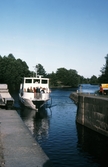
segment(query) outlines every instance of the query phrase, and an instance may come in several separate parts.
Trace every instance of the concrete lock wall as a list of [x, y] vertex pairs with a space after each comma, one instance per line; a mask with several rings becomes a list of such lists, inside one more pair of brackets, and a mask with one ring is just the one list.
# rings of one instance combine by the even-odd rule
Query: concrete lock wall
[[79, 95], [78, 98], [78, 105], [76, 119], [77, 122], [85, 126], [102, 134], [106, 136], [108, 136], [108, 98], [97, 97], [92, 95]]
[[108, 98], [103, 97], [101, 96], [97, 96], [88, 94], [80, 93], [72, 93], [70, 96], [70, 98], [74, 100], [77, 105], [77, 109], [76, 122], [77, 122], [91, 129], [108, 137]]

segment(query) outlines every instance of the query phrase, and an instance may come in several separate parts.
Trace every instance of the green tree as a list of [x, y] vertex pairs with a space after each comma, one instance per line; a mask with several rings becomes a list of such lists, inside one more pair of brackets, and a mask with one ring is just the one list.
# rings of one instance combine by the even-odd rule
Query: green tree
[[46, 75], [47, 75], [45, 70], [43, 66], [40, 64], [39, 64], [35, 66], [37, 70], [37, 75], [42, 75], [40, 76], [46, 77]]
[[63, 85], [67, 85], [67, 80], [68, 70], [64, 68], [58, 68], [56, 72], [58, 83], [58, 84]]
[[15, 56], [14, 58], [13, 54], [10, 53], [7, 58], [14, 59], [15, 61]]
[[56, 70], [58, 71], [56, 72], [58, 83], [63, 86], [66, 86], [77, 87], [79, 83], [79, 74], [78, 76], [77, 71], [72, 69], [68, 70], [64, 68], [60, 68]]
[[76, 70], [70, 69], [69, 71], [68, 69], [68, 73], [67, 77], [68, 75], [67, 81], [67, 85], [71, 86], [72, 87], [77, 87], [79, 84], [79, 75], [78, 75]]
[[21, 78], [25, 76], [27, 76], [31, 73], [30, 72], [26, 63], [27, 62], [25, 62], [20, 59], [18, 59], [16, 60], [12, 54], [10, 54], [6, 57], [5, 55], [2, 59], [0, 56], [1, 61], [0, 62], [0, 68], [2, 75], [0, 77], [0, 81], [1, 83], [5, 83], [9, 85], [7, 86], [12, 89], [14, 89], [18, 88], [21, 82]]
[[100, 83], [108, 83], [108, 53], [105, 58], [105, 65], [101, 68], [100, 72], [102, 73], [99, 77], [98, 79]]
[[98, 79], [94, 74], [90, 79], [90, 84], [98, 84]]
[[57, 76], [56, 73], [53, 72], [47, 76], [50, 78], [50, 85], [51, 87], [55, 87], [58, 86], [57, 80]]

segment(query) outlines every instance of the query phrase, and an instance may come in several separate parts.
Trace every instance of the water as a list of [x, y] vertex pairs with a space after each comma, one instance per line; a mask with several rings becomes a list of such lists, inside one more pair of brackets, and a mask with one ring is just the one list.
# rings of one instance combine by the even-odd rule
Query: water
[[[29, 129], [36, 140], [40, 145], [44, 151], [48, 156], [52, 162], [54, 166], [55, 167], [108, 167], [108, 138], [105, 137], [87, 128], [76, 123], [76, 117], [77, 107], [74, 103], [69, 97], [72, 91], [76, 91], [77, 90], [67, 89], [53, 89], [51, 93], [52, 101], [52, 107], [45, 110], [39, 111], [41, 112], [37, 114], [34, 110], [26, 109], [28, 108], [23, 108], [20, 112], [20, 114], [23, 120]], [[82, 90], [83, 88], [83, 92], [88, 92], [92, 93], [98, 90], [98, 86], [88, 85], [83, 85]]]
[[83, 84], [79, 85], [82, 87], [79, 87], [79, 90], [81, 90], [81, 92], [86, 93], [91, 93], [91, 94], [98, 91], [99, 90], [99, 86], [97, 85]]

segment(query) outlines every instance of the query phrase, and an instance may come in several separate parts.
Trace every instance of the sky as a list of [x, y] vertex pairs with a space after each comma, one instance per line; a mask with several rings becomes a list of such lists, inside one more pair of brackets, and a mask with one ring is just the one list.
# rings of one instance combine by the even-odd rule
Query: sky
[[105, 57], [108, 52], [108, 0], [0, 0], [0, 54], [3, 58], [4, 55], [7, 56], [12, 53], [16, 59], [20, 58], [21, 60], [26, 62], [29, 68], [29, 70], [34, 71], [34, 67], [38, 64], [42, 65], [47, 73], [56, 72], [58, 68], [66, 68], [67, 70], [72, 69], [76, 70], [78, 74], [86, 78], [90, 78], [94, 75], [99, 77], [101, 68], [105, 65]]

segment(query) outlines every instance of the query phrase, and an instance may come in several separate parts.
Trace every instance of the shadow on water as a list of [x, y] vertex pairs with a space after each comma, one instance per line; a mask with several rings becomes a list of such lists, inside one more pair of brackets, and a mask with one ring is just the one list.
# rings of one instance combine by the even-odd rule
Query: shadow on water
[[77, 145], [78, 149], [81, 153], [85, 155], [89, 158], [91, 157], [92, 161], [98, 164], [100, 164], [99, 167], [108, 167], [108, 138], [94, 131], [93, 131], [90, 129], [79, 124], [76, 124], [77, 129], [78, 141]]
[[37, 112], [36, 110], [32, 110], [26, 107], [24, 107], [20, 110], [19, 114], [20, 112], [20, 116], [28, 128], [35, 139], [37, 138], [41, 139], [43, 138], [47, 138], [48, 134], [49, 126], [50, 122], [49, 117], [51, 117], [51, 113], [50, 109], [48, 112], [48, 109], [42, 108]]
[[22, 107], [20, 111], [20, 114], [21, 118], [25, 119], [23, 120], [27, 119], [25, 120], [29, 119], [28, 120], [34, 117], [36, 117], [36, 110], [31, 109], [26, 107]]
[[47, 160], [43, 165], [43, 167], [53, 167], [53, 164], [49, 161], [51, 160]]
[[40, 108], [36, 114], [36, 119], [40, 119], [47, 118], [47, 109], [43, 107], [41, 109]]

